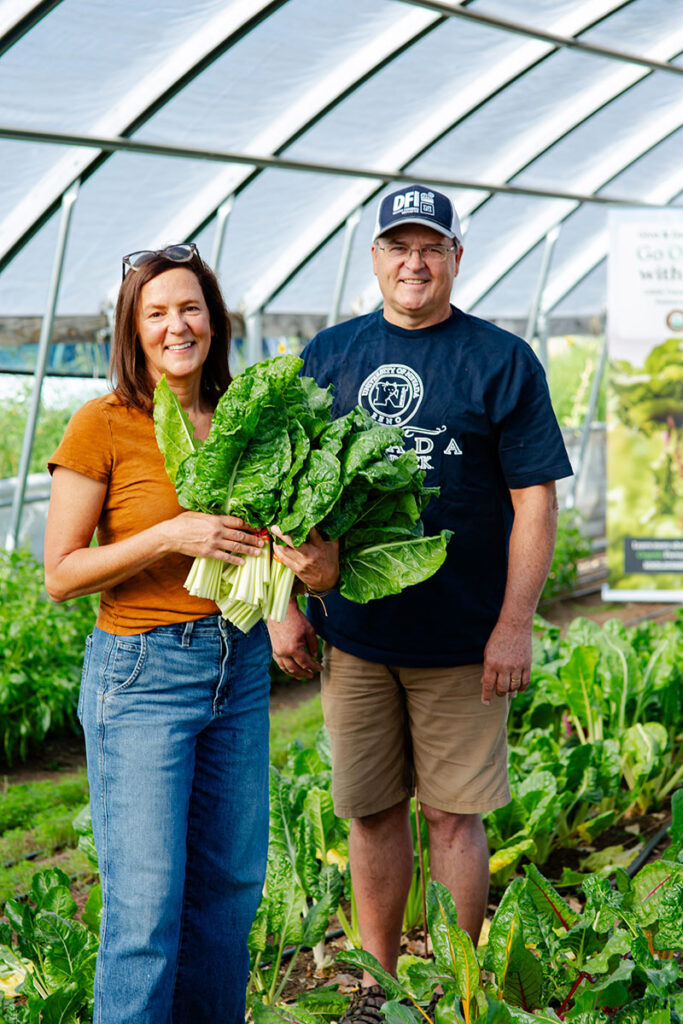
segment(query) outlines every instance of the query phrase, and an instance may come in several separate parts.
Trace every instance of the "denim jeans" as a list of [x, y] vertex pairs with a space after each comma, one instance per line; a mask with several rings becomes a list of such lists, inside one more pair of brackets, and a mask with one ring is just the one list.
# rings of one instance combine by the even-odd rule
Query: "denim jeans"
[[260, 899], [265, 872], [268, 831], [268, 711], [270, 644], [263, 622], [245, 635], [217, 615], [129, 636], [117, 636], [95, 629], [87, 644], [78, 714], [85, 732], [93, 827], [102, 881], [103, 910], [95, 986], [94, 1024], [243, 1024], [249, 959], [246, 940]]

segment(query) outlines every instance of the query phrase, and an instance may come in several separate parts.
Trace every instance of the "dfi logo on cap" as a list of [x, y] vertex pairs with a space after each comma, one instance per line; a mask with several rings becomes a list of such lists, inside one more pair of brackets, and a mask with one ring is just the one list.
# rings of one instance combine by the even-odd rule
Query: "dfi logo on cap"
[[431, 216], [435, 216], [434, 196], [434, 192], [420, 192], [419, 189], [398, 194], [394, 196], [392, 211], [393, 215], [400, 214], [420, 214]]

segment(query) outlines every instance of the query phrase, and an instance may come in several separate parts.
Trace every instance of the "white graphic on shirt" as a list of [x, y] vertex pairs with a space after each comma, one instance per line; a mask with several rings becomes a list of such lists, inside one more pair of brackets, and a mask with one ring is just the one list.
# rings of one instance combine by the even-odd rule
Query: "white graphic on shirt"
[[[403, 364], [382, 364], [362, 382], [358, 394], [358, 404], [370, 414], [373, 420], [381, 424], [401, 427], [406, 439], [414, 439], [413, 446], [417, 456], [419, 468], [425, 471], [434, 470], [431, 458], [435, 445], [434, 438], [446, 432], [448, 428], [445, 424], [432, 429], [408, 424], [417, 412], [424, 396], [424, 386], [421, 378], [413, 369]], [[461, 448], [452, 437], [442, 454], [462, 454]], [[396, 458], [406, 449], [397, 445], [386, 449], [389, 458]]]
[[436, 436], [446, 431], [447, 429], [446, 425], [443, 425], [435, 429], [431, 429], [414, 426], [405, 427], [404, 432], [406, 437], [412, 437], [418, 434]]
[[359, 389], [358, 402], [372, 417], [377, 423], [401, 427], [412, 419], [420, 406], [424, 393], [423, 383], [417, 372], [402, 364], [383, 364], [367, 377]]

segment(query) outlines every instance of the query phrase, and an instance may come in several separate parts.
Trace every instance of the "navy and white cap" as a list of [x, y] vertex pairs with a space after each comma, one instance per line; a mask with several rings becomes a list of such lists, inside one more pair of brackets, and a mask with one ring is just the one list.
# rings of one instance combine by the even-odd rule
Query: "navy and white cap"
[[445, 194], [423, 185], [414, 184], [405, 186], [386, 195], [380, 202], [373, 237], [373, 241], [392, 228], [405, 224], [417, 224], [431, 228], [448, 238], [455, 239], [462, 245], [462, 232], [458, 216], [452, 202]]

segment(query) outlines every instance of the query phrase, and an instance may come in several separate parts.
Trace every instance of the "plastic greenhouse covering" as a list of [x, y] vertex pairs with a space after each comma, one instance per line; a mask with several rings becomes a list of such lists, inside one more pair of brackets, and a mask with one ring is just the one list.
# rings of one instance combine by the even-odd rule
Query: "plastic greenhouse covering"
[[604, 308], [607, 210], [616, 205], [681, 205], [683, 185], [683, 1], [675, 0], [461, 0], [408, 2], [401, 0], [118, 0], [3, 0], [0, 11], [0, 319], [43, 316], [64, 221], [62, 196], [73, 201], [56, 304], [57, 316], [95, 316], [108, 308], [119, 284], [121, 254], [190, 239], [217, 268], [230, 309], [251, 324], [263, 314], [333, 316], [338, 282], [342, 281], [339, 317], [374, 309], [380, 299], [370, 267], [369, 246], [377, 197], [393, 181], [421, 181], [450, 192], [466, 228], [465, 254], [453, 298], [460, 307], [490, 318], [526, 317], [538, 284], [549, 232], [560, 226], [539, 302], [544, 313], [592, 317]]

